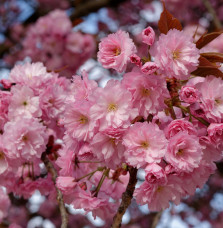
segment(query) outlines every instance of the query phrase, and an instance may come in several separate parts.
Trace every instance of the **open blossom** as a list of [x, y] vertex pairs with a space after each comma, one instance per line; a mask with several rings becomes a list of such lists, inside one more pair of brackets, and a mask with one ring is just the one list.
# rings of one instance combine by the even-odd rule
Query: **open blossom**
[[167, 178], [165, 182], [160, 182], [159, 178], [154, 180], [152, 183], [145, 181], [140, 187], [136, 189], [134, 193], [134, 197], [136, 198], [136, 202], [141, 205], [148, 204], [148, 208], [152, 211], [160, 211], [161, 209], [165, 209], [169, 207], [169, 201], [171, 201], [175, 203], [175, 204], [179, 204], [182, 196], [184, 192], [181, 186], [182, 186], [182, 181], [176, 176], [171, 176]]
[[217, 149], [222, 150], [223, 148], [223, 124], [221, 123], [219, 124], [215, 123], [211, 123], [207, 130], [209, 139], [210, 139], [212, 145], [213, 144]]
[[201, 146], [199, 143], [199, 138], [194, 135], [189, 135], [185, 132], [179, 132], [171, 138], [170, 139], [165, 156], [166, 160], [174, 167], [179, 170], [186, 171], [184, 172], [189, 172], [193, 171], [193, 169], [198, 167], [202, 157], [202, 153]]
[[161, 34], [160, 38], [151, 49], [151, 53], [154, 57], [155, 61], [164, 75], [168, 77], [174, 77], [178, 79], [184, 80], [189, 78], [190, 73], [195, 70], [198, 65], [199, 61], [198, 62], [199, 56], [199, 51], [196, 46], [193, 42], [192, 37], [189, 36], [182, 31], [174, 29], [173, 30], [169, 30], [167, 34]]
[[152, 163], [152, 164], [147, 165], [145, 168], [146, 177], [145, 178], [147, 182], [152, 184], [155, 183], [165, 184], [167, 182], [167, 178], [166, 174], [161, 166], [156, 163]]
[[11, 92], [5, 91], [0, 91], [0, 130], [3, 131], [4, 125], [7, 122], [8, 118], [8, 107], [11, 101], [11, 96], [12, 96]]
[[91, 143], [91, 147], [93, 152], [100, 162], [101, 161], [105, 161], [105, 162], [109, 168], [110, 167], [114, 169], [116, 169], [117, 166], [121, 165], [122, 162], [124, 162], [123, 156], [125, 148], [124, 147], [122, 144], [121, 139], [116, 138], [99, 132], [94, 137]]
[[171, 121], [171, 122], [167, 127], [165, 130], [166, 134], [166, 136], [168, 139], [172, 137], [178, 133], [179, 132], [185, 132], [191, 135], [197, 135], [197, 132], [192, 123], [188, 121], [185, 119], [178, 119]]
[[163, 132], [159, 128], [156, 124], [143, 122], [145, 123], [136, 123], [132, 126], [129, 129], [126, 133], [123, 138], [123, 143], [126, 147], [126, 151], [124, 153], [125, 158], [128, 164], [138, 168], [143, 166], [148, 163], [159, 163], [164, 155], [166, 151], [166, 149], [167, 141]]
[[7, 156], [12, 159], [21, 159], [21, 161], [26, 160], [32, 161], [36, 159], [36, 158], [40, 158], [42, 153], [45, 151], [47, 140], [47, 133], [45, 132], [45, 128], [37, 119], [31, 118], [25, 118], [21, 119], [17, 119], [16, 121], [12, 121], [7, 123], [4, 128], [3, 141], [5, 146], [7, 150]]
[[49, 73], [47, 73], [47, 71], [46, 67], [44, 67], [43, 63], [38, 62], [36, 63], [28, 63], [28, 62], [23, 65], [18, 64], [11, 70], [10, 74], [10, 78], [9, 78], [12, 83], [15, 83], [29, 86], [34, 89], [39, 87], [44, 83], [45, 83], [51, 79], [52, 79], [53, 75]]
[[138, 113], [136, 109], [133, 109], [131, 101], [132, 97], [130, 92], [126, 90], [122, 87], [120, 82], [116, 80], [110, 80], [104, 88], [98, 88], [94, 95], [92, 99], [96, 102], [91, 108], [90, 111], [90, 115], [92, 119], [100, 119], [100, 130], [104, 130], [109, 127], [119, 128], [124, 126], [130, 123], [130, 121], [136, 117]]
[[120, 30], [116, 32], [116, 33], [108, 35], [109, 36], [102, 39], [100, 44], [99, 45], [98, 60], [102, 65], [105, 68], [111, 68], [117, 70], [118, 72], [122, 72], [126, 69], [127, 63], [129, 60], [130, 56], [136, 52], [136, 48], [131, 38], [130, 38], [128, 33]]
[[192, 104], [198, 101], [199, 95], [198, 90], [192, 86], [182, 86], [179, 94], [180, 95], [180, 99], [185, 102], [191, 104]]
[[13, 86], [11, 90], [12, 94], [12, 100], [9, 106], [9, 111], [8, 115], [10, 119], [19, 117], [19, 116], [31, 118], [32, 117], [40, 117], [42, 113], [40, 108], [39, 105], [39, 98], [38, 96], [34, 96], [34, 94], [33, 90], [26, 86], [16, 85], [17, 86]]
[[86, 101], [80, 102], [81, 101], [73, 103], [68, 103], [67, 108], [64, 115], [64, 124], [67, 131], [70, 136], [75, 139], [80, 140], [84, 140], [84, 141], [88, 140], [92, 138], [94, 134], [94, 129], [96, 126], [96, 120], [90, 117], [90, 113], [91, 103]]
[[148, 44], [146, 45], [150, 45], [150, 46], [154, 43], [155, 37], [155, 33], [153, 29], [149, 26], [148, 28], [147, 26], [147, 28], [143, 30], [142, 35], [142, 42]]
[[218, 143], [214, 144], [216, 143], [212, 141], [209, 136], [202, 136], [199, 138], [199, 142], [202, 148], [203, 155], [202, 160], [209, 162], [214, 161], [214, 162], [222, 159], [223, 154], [222, 151], [222, 142], [219, 142], [217, 139]]
[[208, 120], [212, 121], [219, 122], [222, 120], [223, 116], [223, 92], [222, 94], [223, 88], [223, 80], [219, 78], [217, 78], [213, 76], [207, 76], [204, 81], [197, 84], [196, 83], [196, 87], [199, 91], [201, 95], [199, 101], [201, 102], [200, 105], [201, 109], [203, 110], [204, 114]]
[[115, 213], [117, 205], [118, 204], [107, 202], [109, 201], [105, 198], [93, 197], [92, 194], [81, 189], [78, 190], [80, 191], [76, 191], [75, 196], [75, 198], [72, 203], [73, 207], [77, 209], [83, 209], [87, 212], [92, 212], [92, 214], [94, 218], [97, 216], [103, 219], [112, 218]]
[[88, 75], [86, 71], [83, 71], [82, 73], [82, 77], [81, 77], [77, 75], [72, 77], [72, 81], [73, 83], [71, 85], [72, 94], [74, 94], [74, 101], [75, 99], [80, 100], [89, 100], [89, 99], [94, 92], [97, 87], [98, 89], [98, 87], [97, 83], [93, 80], [89, 80], [88, 77]]
[[130, 91], [132, 95], [132, 99], [133, 107], [136, 107], [139, 111], [139, 115], [141, 115], [147, 118], [149, 114], [155, 114], [159, 111], [163, 110], [166, 106], [164, 103], [165, 98], [169, 98], [169, 93], [167, 89], [165, 80], [162, 78], [155, 75], [150, 75], [149, 77], [145, 77], [145, 75], [139, 71], [131, 71], [133, 72], [126, 73], [123, 77], [122, 83], [125, 88]]

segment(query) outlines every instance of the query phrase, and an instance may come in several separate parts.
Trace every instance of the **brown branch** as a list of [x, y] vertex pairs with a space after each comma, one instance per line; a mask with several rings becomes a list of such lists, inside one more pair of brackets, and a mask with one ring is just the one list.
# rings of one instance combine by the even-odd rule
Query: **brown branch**
[[[61, 228], [67, 228], [68, 220], [68, 215], [64, 204], [62, 192], [56, 187], [56, 185], [55, 186], [57, 193], [57, 200], [58, 202], [61, 215], [62, 225], [61, 223]], [[41, 157], [41, 159], [44, 163], [46, 167], [48, 172], [51, 173], [54, 184], [56, 184], [57, 173], [53, 165], [48, 158], [46, 152], [44, 152]]]
[[154, 217], [151, 228], [156, 228], [156, 227], [158, 224], [160, 220], [162, 213], [162, 211], [159, 212], [158, 211]]
[[122, 195], [122, 201], [120, 205], [116, 214], [113, 219], [113, 223], [111, 227], [112, 228], [120, 228], [121, 226], [122, 218], [129, 205], [131, 204], [131, 199], [132, 199], [135, 188], [135, 187], [137, 180], [136, 176], [137, 174], [137, 169], [132, 167], [129, 168], [130, 177], [129, 182], [127, 186], [126, 190]]
[[76, 19], [87, 15], [90, 13], [95, 12], [104, 7], [116, 7], [121, 3], [127, 0], [94, 0], [90, 0], [80, 4], [80, 3], [75, 5], [74, 13], [70, 16], [70, 18], [72, 21]]
[[207, 9], [210, 14], [211, 14], [213, 18], [213, 22], [216, 28], [216, 29], [221, 30], [222, 26], [220, 21], [216, 13], [209, 0], [202, 0], [202, 1], [204, 5]]

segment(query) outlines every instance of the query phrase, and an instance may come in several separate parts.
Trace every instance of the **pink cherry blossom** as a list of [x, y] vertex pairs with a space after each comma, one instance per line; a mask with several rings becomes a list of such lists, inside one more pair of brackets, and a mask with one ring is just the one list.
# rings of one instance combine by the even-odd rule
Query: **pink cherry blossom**
[[192, 123], [188, 121], [185, 119], [178, 119], [171, 121], [171, 122], [167, 127], [165, 130], [166, 134], [166, 136], [168, 139], [172, 137], [178, 133], [179, 132], [185, 132], [191, 135], [197, 135], [197, 132]]
[[18, 119], [15, 121], [8, 122], [4, 127], [3, 142], [7, 150], [7, 156], [12, 159], [17, 159], [33, 161], [37, 158], [40, 158], [42, 153], [45, 151], [47, 140], [47, 133], [45, 132], [45, 128], [37, 119], [31, 118], [31, 119], [24, 118], [22, 119]]
[[155, 114], [159, 111], [163, 110], [166, 106], [164, 103], [164, 99], [169, 97], [169, 93], [167, 89], [165, 80], [163, 78], [155, 76], [156, 75], [151, 75], [147, 77], [139, 71], [133, 71], [129, 73], [126, 73], [123, 77], [122, 83], [125, 88], [130, 91], [132, 95], [132, 99], [133, 107], [136, 107], [139, 111], [139, 115], [141, 115], [147, 118], [149, 114]]
[[117, 70], [118, 72], [122, 72], [126, 69], [130, 56], [136, 52], [136, 48], [131, 38], [130, 38], [128, 33], [121, 30], [120, 30], [116, 32], [116, 33], [108, 35], [109, 36], [102, 39], [100, 44], [99, 45], [98, 60], [102, 65], [105, 68], [111, 68]]
[[24, 117], [30, 118], [33, 117], [40, 117], [42, 113], [40, 108], [39, 105], [39, 98], [38, 96], [34, 96], [34, 94], [33, 90], [26, 86], [16, 85], [17, 86], [13, 86], [11, 90], [12, 94], [12, 100], [8, 108], [8, 115], [10, 119], [12, 119], [23, 116]]
[[201, 108], [204, 112], [204, 114], [208, 119], [210, 121], [220, 122], [222, 120], [223, 116], [223, 92], [222, 94], [223, 86], [223, 80], [219, 78], [217, 78], [213, 76], [207, 76], [204, 81], [197, 84], [196, 83], [196, 87], [199, 91], [201, 95], [199, 101], [201, 102], [200, 106]]
[[208, 136], [211, 142], [211, 144], [213, 144], [217, 149], [222, 150], [223, 148], [223, 124], [221, 123], [219, 124], [215, 123], [211, 123], [209, 127], [207, 128]]
[[100, 123], [100, 130], [104, 130], [109, 127], [117, 128], [121, 127], [125, 127], [125, 128], [129, 125], [130, 121], [136, 117], [138, 113], [137, 109], [132, 108], [132, 104], [131, 101], [132, 97], [130, 92], [125, 90], [122, 86], [120, 82], [116, 80], [110, 80], [104, 88], [98, 88], [94, 95], [92, 99], [95, 104], [93, 104], [90, 110], [90, 117], [93, 119], [99, 119]]
[[146, 62], [141, 68], [142, 73], [144, 73], [146, 75], [150, 75], [154, 73], [158, 70], [158, 67], [156, 63], [152, 62]]
[[191, 104], [192, 104], [198, 101], [199, 95], [198, 90], [195, 88], [191, 86], [182, 86], [180, 92], [180, 99], [185, 102]]
[[132, 54], [130, 57], [130, 60], [132, 64], [133, 62], [136, 66], [141, 67], [142, 65], [141, 58], [137, 55], [136, 54]]
[[12, 96], [11, 92], [5, 91], [0, 91], [0, 129], [3, 133], [4, 124], [8, 121], [8, 107], [11, 101], [11, 96]]
[[147, 182], [152, 184], [155, 183], [165, 184], [167, 181], [167, 179], [166, 174], [161, 166], [155, 163], [151, 163], [153, 164], [150, 164], [145, 167], [145, 171], [146, 175], [145, 179]]
[[87, 212], [90, 212], [90, 210], [95, 218], [97, 216], [103, 219], [110, 218], [114, 215], [115, 211], [116, 207], [117, 209], [117, 203], [115, 206], [115, 203], [110, 203], [104, 198], [93, 197], [90, 193], [85, 191], [81, 189], [78, 189], [80, 190], [76, 192], [74, 201], [72, 203], [73, 207], [77, 209], [83, 209]]
[[124, 162], [123, 156], [125, 148], [124, 147], [122, 144], [122, 140], [99, 132], [94, 137], [91, 143], [92, 150], [95, 155], [99, 160], [100, 161], [105, 161], [106, 165], [111, 168], [115, 169], [123, 162]]
[[123, 143], [126, 147], [126, 151], [124, 153], [125, 158], [128, 164], [129, 164], [138, 168], [143, 166], [148, 163], [155, 163], [153, 162], [159, 163], [164, 155], [166, 151], [167, 140], [166, 139], [164, 133], [159, 128], [156, 124], [143, 122], [145, 123], [136, 123], [132, 126], [129, 129], [126, 133], [123, 138]]
[[199, 56], [199, 51], [196, 47], [192, 40], [192, 37], [189, 36], [182, 31], [177, 30], [173, 29], [169, 30], [167, 34], [161, 34], [158, 40], [153, 47], [152, 45], [151, 54], [154, 56], [155, 60], [161, 71], [166, 77], [174, 77], [178, 79], [184, 80], [189, 78], [189, 74], [194, 70], [195, 70], [198, 65], [199, 61], [198, 62]]
[[194, 170], [193, 169], [198, 167], [202, 157], [202, 152], [198, 137], [194, 135], [189, 135], [185, 132], [179, 132], [171, 138], [170, 139], [165, 157], [167, 161], [168, 162], [173, 165], [176, 169], [181, 170], [186, 172], [190, 172]]
[[135, 190], [134, 195], [136, 199], [136, 202], [141, 205], [148, 204], [148, 208], [152, 211], [159, 211], [163, 209], [165, 209], [169, 207], [169, 201], [173, 201], [175, 204], [179, 204], [182, 196], [184, 192], [181, 186], [182, 185], [182, 181], [176, 176], [173, 178], [171, 175], [166, 182], [162, 183], [161, 184], [159, 180], [152, 183], [145, 181], [140, 187]]
[[74, 104], [70, 103], [68, 104], [66, 113], [65, 111], [64, 120], [64, 124], [67, 131], [70, 136], [75, 139], [80, 140], [85, 140], [83, 141], [89, 140], [93, 137], [94, 133], [94, 129], [97, 125], [96, 124], [96, 120], [93, 118], [91, 118], [90, 107], [91, 109], [91, 103], [86, 101], [82, 101], [84, 102], [75, 102]]
[[155, 33], [153, 29], [149, 26], [148, 28], [147, 26], [147, 28], [143, 30], [142, 35], [142, 42], [148, 44], [146, 45], [150, 45], [150, 46], [154, 43], [155, 37]]
[[45, 66], [41, 63], [40, 62], [34, 63], [28, 63], [28, 62], [23, 65], [17, 65], [11, 70], [10, 75], [10, 80], [12, 83], [16, 83], [24, 85], [29, 86], [34, 89], [37, 87], [39, 88], [42, 84], [48, 82], [51, 78], [52, 80], [53, 75], [49, 73], [48, 74]]

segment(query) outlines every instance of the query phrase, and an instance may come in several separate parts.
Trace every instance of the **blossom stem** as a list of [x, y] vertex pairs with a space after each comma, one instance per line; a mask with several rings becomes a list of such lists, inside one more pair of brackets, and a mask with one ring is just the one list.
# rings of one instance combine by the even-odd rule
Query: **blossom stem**
[[112, 228], [120, 228], [121, 226], [122, 218], [129, 205], [131, 204], [131, 199], [132, 199], [135, 188], [135, 186], [137, 182], [137, 169], [133, 167], [129, 167], [129, 171], [130, 175], [129, 182], [127, 186], [126, 190], [122, 195], [122, 201], [120, 205], [116, 214], [113, 219], [113, 223], [111, 227]]
[[210, 125], [209, 122], [208, 122], [204, 119], [200, 117], [197, 117], [192, 114], [191, 113], [189, 109], [183, 106], [179, 105], [177, 106], [183, 111], [187, 113], [189, 113], [189, 115], [196, 119], [206, 126], [208, 127]]
[[156, 213], [153, 220], [151, 228], [156, 228], [156, 227], [158, 224], [162, 215], [162, 209], [161, 211]]
[[78, 163], [101, 163], [101, 161], [78, 161]]
[[211, 14], [213, 18], [213, 22], [216, 28], [220, 30], [222, 27], [220, 20], [218, 18], [216, 13], [209, 0], [202, 0], [202, 1], [204, 5], [207, 9], [210, 14]]
[[48, 158], [46, 152], [44, 152], [41, 157], [41, 159], [45, 165], [48, 172], [49, 173], [51, 173], [53, 182], [54, 182], [57, 193], [57, 199], [60, 211], [62, 223], [61, 226], [61, 228], [67, 228], [68, 222], [68, 215], [65, 206], [62, 193], [56, 186], [56, 180], [58, 176], [56, 171], [53, 165]]
[[106, 177], [108, 176], [110, 169], [106, 169], [103, 173], [101, 178], [96, 189], [95, 188], [95, 192], [94, 196], [97, 197], [98, 193], [99, 192], [102, 185]]
[[106, 168], [104, 167], [98, 167], [97, 169], [81, 177], [75, 180], [77, 181], [77, 182], [89, 176], [90, 176], [89, 180], [97, 171], [102, 171]]

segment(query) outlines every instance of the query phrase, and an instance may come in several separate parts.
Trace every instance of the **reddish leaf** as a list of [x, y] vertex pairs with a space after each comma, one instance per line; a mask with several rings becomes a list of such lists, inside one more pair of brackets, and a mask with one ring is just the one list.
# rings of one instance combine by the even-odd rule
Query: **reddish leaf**
[[208, 53], [201, 53], [201, 56], [206, 58], [208, 61], [213, 62], [221, 62], [222, 64], [223, 60], [223, 54], [221, 53], [210, 52]]
[[176, 29], [181, 31], [182, 30], [182, 26], [180, 22], [177, 18], [173, 17], [173, 16], [170, 12], [166, 10], [164, 2], [162, 2], [163, 4], [163, 11], [160, 17], [160, 19], [158, 23], [158, 27], [161, 33], [167, 34], [167, 32], [171, 29]]
[[209, 61], [209, 60], [202, 56], [200, 56], [199, 59], [199, 67], [202, 66], [210, 66], [215, 68], [219, 68], [214, 64]]
[[217, 77], [219, 77], [223, 79], [223, 73], [217, 68], [216, 68], [209, 66], [200, 66], [202, 67], [198, 67], [197, 70], [193, 71], [191, 74], [199, 76], [204, 76], [213, 75]]
[[196, 47], [199, 49], [200, 49], [205, 46], [220, 35], [223, 33], [221, 32], [215, 32], [207, 34], [206, 33], [202, 35], [196, 43]]
[[199, 61], [199, 65], [198, 67], [195, 71], [191, 72], [192, 75], [203, 76], [213, 75], [217, 77], [223, 78], [223, 74], [218, 68], [220, 67], [210, 62], [209, 60], [202, 56], [200, 56]]

